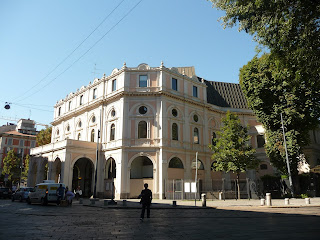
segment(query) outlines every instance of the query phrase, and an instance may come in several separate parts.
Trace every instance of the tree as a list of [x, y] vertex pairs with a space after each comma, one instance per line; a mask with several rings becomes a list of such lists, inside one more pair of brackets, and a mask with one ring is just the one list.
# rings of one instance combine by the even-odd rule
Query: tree
[[248, 143], [251, 137], [248, 135], [248, 131], [247, 127], [243, 127], [238, 116], [228, 111], [225, 118], [222, 119], [223, 126], [219, 132], [217, 133], [218, 137], [214, 140], [214, 144], [209, 146], [213, 152], [212, 159], [214, 160], [213, 167], [216, 171], [221, 171], [230, 172], [236, 173], [237, 177], [237, 181], [238, 197], [240, 200], [240, 194], [239, 177], [241, 172], [244, 172], [249, 169], [256, 169], [259, 165], [260, 161], [255, 156], [255, 150]]
[[37, 135], [36, 140], [38, 146], [46, 145], [47, 144], [51, 143], [51, 139], [52, 127], [46, 127], [46, 128], [41, 130]]
[[302, 152], [301, 147], [308, 144], [309, 136], [309, 131], [315, 128], [318, 124], [318, 120], [315, 116], [319, 115], [320, 107], [319, 109], [320, 96], [317, 91], [313, 86], [312, 82], [296, 80], [296, 72], [281, 65], [281, 61], [273, 58], [271, 54], [264, 54], [261, 58], [255, 57], [246, 65], [240, 69], [240, 84], [247, 99], [249, 105], [265, 128], [267, 140], [266, 147], [266, 151], [271, 161], [282, 173], [286, 174], [287, 172], [285, 157], [285, 151], [283, 145], [283, 137], [281, 125], [280, 113], [283, 113], [287, 144], [289, 158], [293, 174], [297, 174], [298, 157]]
[[308, 143], [308, 131], [315, 128], [319, 124], [320, 112], [320, 12], [320, 0], [294, 0], [290, 1], [276, 0], [258, 0], [254, 1], [248, 0], [211, 0], [213, 6], [225, 11], [226, 15], [222, 19], [225, 27], [232, 27], [239, 24], [239, 29], [253, 35], [255, 40], [261, 45], [268, 48], [271, 54], [265, 54], [261, 58], [255, 57], [245, 66], [241, 69], [240, 78], [240, 83], [250, 106], [266, 129], [268, 140], [266, 146], [267, 153], [274, 165], [282, 172], [286, 172], [284, 157], [283, 138], [280, 127], [280, 113], [284, 113], [288, 148], [292, 169], [296, 173], [298, 157], [301, 152], [301, 148]]
[[2, 173], [3, 175], [8, 174], [8, 180], [12, 182], [15, 181], [19, 182], [20, 174], [21, 160], [14, 151], [15, 150], [10, 150], [7, 154], [7, 155], [3, 160], [3, 169]]
[[28, 154], [25, 159], [24, 170], [22, 173], [21, 179], [25, 181], [27, 181], [29, 168], [30, 157]]

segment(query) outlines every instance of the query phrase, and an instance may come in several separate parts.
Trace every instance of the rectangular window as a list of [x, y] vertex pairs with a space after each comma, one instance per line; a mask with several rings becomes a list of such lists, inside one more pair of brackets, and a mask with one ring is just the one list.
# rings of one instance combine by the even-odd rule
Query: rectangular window
[[70, 112], [71, 108], [71, 101], [69, 101], [68, 109]]
[[96, 99], [97, 95], [97, 88], [93, 89], [93, 99]]
[[178, 91], [178, 85], [177, 87], [178, 82], [177, 84], [177, 79], [173, 78], [172, 79], [172, 89], [176, 91]]
[[34, 148], [36, 144], [36, 142], [35, 141], [31, 141], [31, 148]]
[[140, 75], [139, 78], [139, 87], [147, 87], [147, 83], [148, 77], [147, 75]]
[[198, 88], [195, 86], [193, 86], [193, 97], [198, 97]]
[[81, 95], [80, 98], [80, 103], [78, 104], [82, 105], [83, 103], [83, 95]]
[[12, 144], [12, 138], [8, 138], [7, 145], [11, 146]]
[[116, 91], [116, 80], [113, 80], [112, 83], [112, 91]]
[[24, 145], [24, 140], [20, 140], [19, 145], [21, 147], [25, 146]]

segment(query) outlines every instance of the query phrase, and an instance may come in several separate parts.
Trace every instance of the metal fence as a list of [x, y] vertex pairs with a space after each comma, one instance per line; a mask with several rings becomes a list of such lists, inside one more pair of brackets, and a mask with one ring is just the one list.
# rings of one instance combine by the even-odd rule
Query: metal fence
[[[175, 179], [177, 180], [165, 180], [165, 195], [166, 199], [178, 200], [191, 199], [200, 199], [202, 193], [205, 193], [207, 195], [207, 199], [237, 199], [238, 195], [237, 180], [235, 179], [230, 179], [212, 180], [208, 181], [198, 180], [196, 184], [194, 180]], [[260, 183], [246, 178], [248, 179], [243, 180], [239, 180], [240, 196], [241, 198], [256, 199], [261, 195], [260, 187]]]

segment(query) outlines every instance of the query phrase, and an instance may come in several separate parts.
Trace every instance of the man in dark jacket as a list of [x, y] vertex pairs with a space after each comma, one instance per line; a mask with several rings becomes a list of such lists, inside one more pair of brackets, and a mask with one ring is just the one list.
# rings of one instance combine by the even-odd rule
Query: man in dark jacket
[[150, 207], [152, 199], [152, 192], [149, 188], [148, 190], [148, 184], [146, 183], [145, 182], [144, 187], [145, 189], [141, 191], [141, 194], [139, 196], [141, 199], [140, 203], [142, 204], [142, 209], [141, 213], [140, 220], [143, 220], [144, 218], [145, 210], [147, 207], [147, 218], [150, 218]]

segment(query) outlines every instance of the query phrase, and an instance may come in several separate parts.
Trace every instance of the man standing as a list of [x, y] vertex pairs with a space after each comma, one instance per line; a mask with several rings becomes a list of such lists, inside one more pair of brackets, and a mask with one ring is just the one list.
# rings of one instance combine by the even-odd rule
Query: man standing
[[150, 218], [150, 207], [152, 199], [152, 192], [149, 188], [148, 190], [148, 184], [146, 183], [145, 182], [144, 187], [145, 189], [141, 191], [141, 194], [139, 196], [141, 199], [140, 203], [142, 204], [142, 209], [141, 213], [140, 220], [143, 220], [144, 218], [145, 210], [147, 207], [147, 218]]
[[56, 192], [57, 196], [58, 196], [57, 201], [57, 205], [60, 205], [61, 200], [65, 199], [64, 198], [65, 189], [61, 183], [60, 185]]

